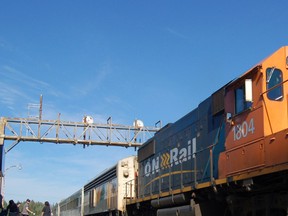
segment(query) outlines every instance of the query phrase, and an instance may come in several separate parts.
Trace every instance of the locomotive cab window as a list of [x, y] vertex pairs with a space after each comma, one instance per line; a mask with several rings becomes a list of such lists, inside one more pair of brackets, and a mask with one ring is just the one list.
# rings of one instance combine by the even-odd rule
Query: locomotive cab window
[[[249, 79], [245, 81], [245, 84], [241, 85], [239, 88], [235, 89], [235, 114], [238, 114], [248, 109], [252, 106], [252, 80]], [[249, 82], [246, 82], [247, 81]]]
[[282, 71], [274, 67], [272, 68], [268, 68], [266, 71], [266, 76], [267, 78], [266, 83], [266, 87], [268, 91], [267, 93], [267, 97], [271, 100], [279, 101], [283, 99], [283, 85], [280, 84], [284, 81], [283, 80]]

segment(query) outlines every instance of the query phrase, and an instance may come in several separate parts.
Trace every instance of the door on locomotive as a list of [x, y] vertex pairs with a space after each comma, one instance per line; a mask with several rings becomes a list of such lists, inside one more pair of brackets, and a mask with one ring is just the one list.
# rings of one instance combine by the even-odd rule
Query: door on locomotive
[[264, 77], [266, 83], [265, 83], [263, 95], [264, 117], [264, 121], [265, 151], [265, 166], [268, 167], [276, 166], [276, 170], [283, 170], [286, 163], [286, 168], [287, 170], [288, 156], [288, 135], [287, 137], [288, 129], [288, 104], [287, 100], [288, 92], [287, 88], [288, 86], [288, 46], [287, 46], [280, 49], [264, 61], [263, 61], [262, 65], [263, 69], [262, 70]]
[[286, 163], [287, 167], [288, 156], [287, 131], [288, 125], [287, 102], [287, 92], [285, 85], [288, 78], [288, 47], [283, 47], [248, 71], [236, 80], [229, 84], [226, 89], [225, 100], [225, 110], [227, 114], [226, 125], [226, 139], [225, 146], [226, 150], [220, 155], [219, 164], [219, 177], [224, 178], [262, 169], [274, 165]]

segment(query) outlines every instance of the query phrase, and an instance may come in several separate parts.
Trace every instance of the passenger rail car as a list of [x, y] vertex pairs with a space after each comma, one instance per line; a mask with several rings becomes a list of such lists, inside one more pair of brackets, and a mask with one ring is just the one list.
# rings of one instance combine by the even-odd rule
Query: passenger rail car
[[131, 156], [120, 160], [112, 167], [104, 171], [96, 177], [90, 181], [80, 190], [75, 193], [71, 196], [64, 200], [59, 203], [58, 208], [54, 210], [55, 215], [62, 216], [68, 216], [91, 215], [98, 216], [96, 215], [122, 216], [125, 208], [126, 203], [126, 199], [131, 199], [136, 196], [135, 191], [135, 175], [138, 169], [137, 156]]
[[139, 172], [138, 183], [138, 196], [127, 205], [127, 215], [156, 215], [160, 216], [175, 215], [195, 215], [200, 216], [221, 215], [238, 216], [267, 215], [288, 216], [288, 103], [288, 46], [281, 48], [273, 54], [246, 72], [238, 78], [228, 83], [205, 100], [194, 110], [173, 124], [169, 124], [156, 133], [154, 137], [141, 146], [138, 151]]
[[[129, 157], [121, 160], [113, 167], [105, 171], [99, 176], [94, 179], [84, 186], [84, 215], [101, 215], [105, 214], [110, 215], [122, 215], [123, 209], [125, 209], [125, 200], [135, 196], [135, 174], [138, 168], [137, 157], [133, 156]], [[129, 185], [129, 187], [126, 186]]]
[[52, 209], [53, 215], [58, 216], [69, 216], [78, 215], [82, 215], [81, 210], [82, 212], [82, 190], [79, 190], [67, 198], [62, 200], [56, 205], [54, 205]]

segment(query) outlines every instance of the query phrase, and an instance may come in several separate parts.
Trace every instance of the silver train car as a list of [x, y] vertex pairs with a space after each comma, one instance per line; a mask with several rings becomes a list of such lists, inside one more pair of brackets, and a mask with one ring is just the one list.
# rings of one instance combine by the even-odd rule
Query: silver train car
[[119, 216], [124, 215], [126, 203], [126, 200], [130, 200], [136, 196], [135, 191], [136, 184], [135, 179], [135, 175], [137, 175], [138, 168], [137, 157], [135, 156], [131, 156], [120, 160], [112, 167], [103, 171], [103, 172], [90, 181], [81, 189], [69, 197], [59, 202], [60, 203], [53, 208], [54, 215], [59, 216], [96, 216]]
[[82, 193], [83, 189], [81, 189], [79, 190], [67, 198], [62, 200], [57, 204], [53, 206], [52, 211], [54, 216], [66, 216], [81, 215], [82, 209]]

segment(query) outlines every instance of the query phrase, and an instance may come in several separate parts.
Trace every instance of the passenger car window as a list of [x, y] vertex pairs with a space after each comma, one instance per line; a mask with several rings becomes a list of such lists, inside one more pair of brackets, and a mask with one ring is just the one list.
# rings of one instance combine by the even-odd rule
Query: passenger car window
[[266, 80], [267, 96], [270, 100], [273, 100], [278, 101], [283, 99], [283, 85], [280, 84], [284, 81], [283, 80], [282, 71], [276, 68], [267, 68], [266, 73], [267, 80], [266, 78]]

